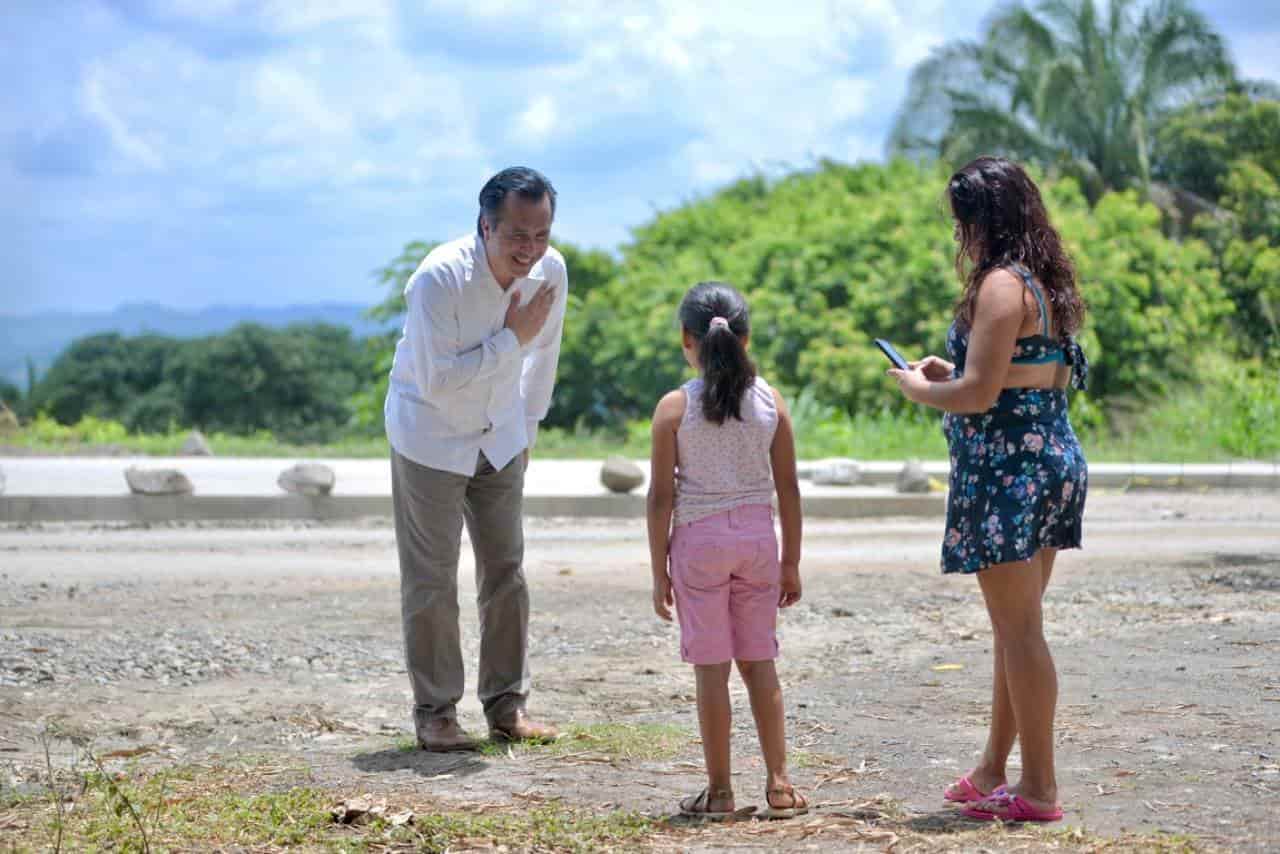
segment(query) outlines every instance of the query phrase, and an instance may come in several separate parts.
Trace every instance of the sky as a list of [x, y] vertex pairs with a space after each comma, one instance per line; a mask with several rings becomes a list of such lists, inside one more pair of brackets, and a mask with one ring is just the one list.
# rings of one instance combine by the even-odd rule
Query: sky
[[[600, 0], [435, 0], [2, 0], [0, 20], [0, 306], [0, 314], [109, 310], [125, 303], [154, 302], [187, 310], [215, 304], [282, 305], [333, 301], [371, 303], [380, 296], [371, 274], [411, 240], [456, 238], [474, 228], [477, 190], [490, 175], [507, 165], [530, 165], [548, 174], [560, 193], [555, 235], [582, 246], [615, 249], [654, 214], [750, 173], [807, 167], [823, 156], [846, 161], [883, 159], [885, 141], [912, 66], [943, 41], [974, 37], [995, 4], [986, 0]], [[1225, 36], [1244, 76], [1280, 79], [1280, 0], [1203, 0], [1199, 6]]]

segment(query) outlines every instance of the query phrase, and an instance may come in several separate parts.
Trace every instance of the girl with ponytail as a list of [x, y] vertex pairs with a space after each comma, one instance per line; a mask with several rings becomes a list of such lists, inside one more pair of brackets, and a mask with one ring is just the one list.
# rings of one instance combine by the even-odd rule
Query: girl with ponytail
[[[750, 321], [747, 304], [738, 290], [717, 281], [695, 285], [684, 297], [679, 312], [685, 361], [701, 375], [661, 398], [653, 418], [651, 471], [647, 513], [656, 614], [669, 622], [674, 604], [680, 625], [682, 659], [694, 666], [699, 719], [708, 778], [707, 788], [680, 802], [681, 813], [713, 819], [731, 817], [736, 807], [731, 786], [729, 675], [734, 661], [746, 685], [766, 766], [764, 815], [783, 819], [808, 812], [807, 801], [788, 781], [783, 703], [775, 665], [777, 611], [800, 600], [801, 511], [791, 419], [782, 397], [759, 377], [748, 352]], [[776, 492], [782, 535], [781, 558], [774, 529], [772, 500]]]

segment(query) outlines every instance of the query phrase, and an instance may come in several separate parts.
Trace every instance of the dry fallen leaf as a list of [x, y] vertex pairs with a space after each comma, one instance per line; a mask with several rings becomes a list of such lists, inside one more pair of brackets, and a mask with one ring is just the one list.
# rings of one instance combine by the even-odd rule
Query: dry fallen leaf
[[948, 663], [946, 664], [942, 664], [936, 665], [931, 668], [934, 672], [956, 671], [964, 669], [964, 665], [956, 663]]
[[99, 759], [124, 758], [130, 758], [155, 752], [157, 747], [144, 745], [136, 748], [128, 749], [119, 749], [101, 755]]
[[364, 795], [341, 802], [330, 809], [331, 814], [335, 822], [351, 825], [359, 824], [373, 817], [383, 816], [386, 810], [385, 803], [374, 804], [370, 796]]

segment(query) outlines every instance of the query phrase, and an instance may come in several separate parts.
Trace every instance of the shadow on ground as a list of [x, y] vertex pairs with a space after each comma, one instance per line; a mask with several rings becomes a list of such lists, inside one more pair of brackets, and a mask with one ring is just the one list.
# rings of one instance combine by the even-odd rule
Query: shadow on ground
[[489, 763], [476, 754], [440, 753], [416, 749], [387, 748], [379, 751], [359, 754], [352, 758], [352, 764], [358, 769], [367, 773], [385, 773], [408, 770], [426, 778], [436, 778], [443, 775], [470, 776], [489, 768]]
[[978, 831], [988, 827], [989, 823], [968, 819], [957, 810], [945, 809], [929, 813], [916, 815], [900, 823], [902, 828], [913, 832], [927, 834], [955, 834]]

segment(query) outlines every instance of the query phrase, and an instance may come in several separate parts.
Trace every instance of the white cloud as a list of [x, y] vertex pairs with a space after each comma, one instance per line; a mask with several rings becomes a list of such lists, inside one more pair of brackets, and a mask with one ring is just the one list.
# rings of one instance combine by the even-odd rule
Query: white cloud
[[365, 38], [386, 36], [390, 33], [395, 17], [389, 0], [273, 0], [263, 6], [262, 17], [270, 28], [279, 33], [299, 33], [319, 27], [337, 23], [360, 28], [360, 36]]
[[163, 160], [154, 147], [131, 129], [125, 119], [120, 116], [112, 104], [100, 69], [92, 68], [87, 72], [82, 89], [83, 107], [88, 115], [98, 121], [107, 132], [116, 149], [129, 160], [149, 170], [159, 170], [163, 165]]
[[543, 94], [535, 98], [517, 120], [517, 128], [519, 133], [535, 141], [541, 141], [551, 134], [555, 127], [557, 116], [556, 101], [549, 95]]
[[268, 62], [256, 70], [253, 82], [253, 91], [265, 119], [272, 125], [268, 139], [273, 142], [291, 142], [304, 145], [321, 142], [322, 137], [350, 134], [353, 125], [349, 115], [334, 109], [310, 80], [295, 68]]
[[[600, 170], [625, 170], [637, 160], [665, 176], [646, 190], [668, 200], [711, 188], [755, 169], [808, 164], [817, 156], [868, 156], [868, 122], [884, 125], [885, 69], [850, 55], [851, 42], [878, 49], [893, 69], [927, 50], [942, 31], [888, 0], [838, 0], [781, 7], [771, 2], [578, 2], [551, 16], [534, 0], [489, 4], [442, 0], [419, 12], [384, 1], [273, 0], [256, 4], [220, 3], [167, 7], [166, 15], [238, 22], [284, 40], [270, 51], [210, 58], [166, 35], [148, 35], [100, 59], [94, 112], [125, 156], [144, 168], [215, 174], [225, 183], [267, 190], [404, 186], [447, 195], [479, 182], [493, 165], [532, 155]], [[429, 44], [407, 46], [396, 30], [405, 13], [456, 20], [471, 34], [501, 26], [542, 44], [565, 45], [563, 62], [524, 67], [518, 53], [481, 59], [431, 52]]]

